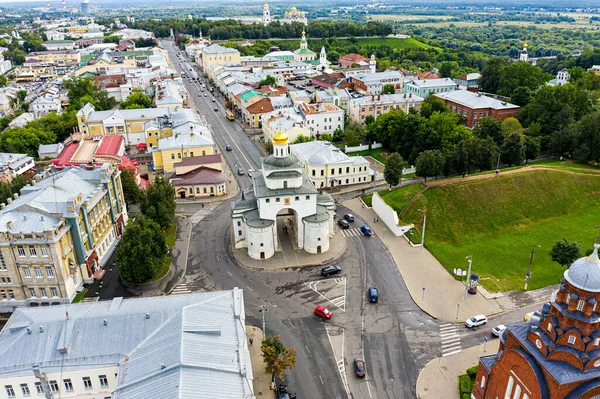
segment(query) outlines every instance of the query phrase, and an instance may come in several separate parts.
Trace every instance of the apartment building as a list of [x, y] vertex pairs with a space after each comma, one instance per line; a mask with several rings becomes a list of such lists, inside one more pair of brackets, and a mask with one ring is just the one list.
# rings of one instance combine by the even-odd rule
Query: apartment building
[[441, 93], [435, 96], [445, 102], [451, 111], [461, 116], [466, 127], [472, 128], [478, 124], [481, 118], [489, 116], [502, 121], [503, 120], [510, 117], [516, 117], [520, 108], [519, 106], [507, 102], [500, 99], [488, 97], [479, 93], [475, 93], [464, 90], [456, 90], [451, 92]]
[[382, 95], [365, 96], [360, 98], [355, 98], [348, 101], [348, 116], [351, 121], [358, 123], [364, 124], [367, 116], [372, 116], [376, 119], [381, 115], [393, 110], [401, 110], [408, 114], [411, 108], [419, 110], [425, 98], [410, 94], [388, 94]]
[[333, 134], [336, 129], [344, 130], [344, 111], [340, 108], [332, 104], [312, 104], [300, 103], [298, 106], [298, 110], [304, 121], [304, 127], [310, 131], [313, 136], [325, 134]]
[[327, 103], [332, 104], [341, 108], [346, 111], [348, 110], [348, 102], [352, 97], [348, 89], [329, 88], [322, 90], [316, 90], [313, 94], [313, 101], [316, 103]]
[[241, 60], [239, 51], [235, 49], [221, 46], [219, 43], [203, 48], [201, 52], [201, 66], [203, 71], [207, 72], [215, 66], [221, 64], [240, 64]]
[[89, 283], [94, 280], [115, 248], [127, 222], [128, 218], [118, 167], [108, 164], [97, 167], [69, 167], [59, 171], [46, 171], [43, 176], [37, 175], [34, 180], [5, 204], [0, 205], [0, 309], [11, 312], [15, 307], [70, 303], [84, 283]]
[[157, 297], [122, 299], [38, 308], [22, 308], [15, 311], [0, 334], [0, 398], [27, 398], [130, 399], [162, 399], [209, 398], [213, 399], [254, 398], [253, 377], [246, 332], [243, 291], [237, 288], [231, 290]]
[[385, 85], [393, 85], [396, 92], [401, 92], [404, 84], [404, 74], [398, 71], [388, 71], [386, 72], [375, 72], [356, 75], [349, 78], [354, 86], [354, 90], [358, 93], [366, 95], [373, 95], [382, 94]]
[[52, 51], [47, 51], [33, 52], [25, 55], [25, 60], [28, 61], [33, 59], [38, 60], [45, 63], [53, 65], [78, 65], [81, 60], [81, 56], [79, 52], [74, 50], [54, 50]]
[[169, 173], [173, 172], [176, 164], [187, 158], [212, 155], [217, 153], [217, 147], [214, 140], [212, 132], [206, 123], [201, 124], [195, 123], [184, 123], [172, 129], [172, 135], [158, 140], [157, 144], [152, 150], [153, 165], [154, 169]]
[[30, 103], [30, 107], [29, 109], [33, 114], [36, 119], [47, 115], [52, 112], [54, 112], [59, 115], [62, 113], [62, 104], [60, 99], [56, 97], [52, 96], [40, 96]]
[[167, 79], [158, 82], [156, 86], [155, 95], [155, 104], [157, 108], [169, 108], [172, 110], [178, 109], [188, 105], [189, 100], [187, 91], [182, 83], [171, 79]]
[[313, 141], [290, 145], [290, 150], [300, 157], [304, 162], [306, 171], [308, 176], [315, 187], [332, 187], [363, 183], [371, 181], [373, 173], [369, 167], [369, 163], [364, 157], [360, 156], [349, 157], [349, 156], [329, 142], [325, 141]]

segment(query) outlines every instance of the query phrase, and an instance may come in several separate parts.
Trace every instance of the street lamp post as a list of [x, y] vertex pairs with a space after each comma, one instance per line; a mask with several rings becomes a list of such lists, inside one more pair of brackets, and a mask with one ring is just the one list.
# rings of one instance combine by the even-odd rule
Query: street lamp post
[[469, 285], [469, 279], [471, 274], [472, 260], [472, 256], [467, 256], [468, 262], [469, 264], [466, 279], [465, 283], [466, 287], [465, 286], [464, 300], [467, 300], [468, 289]]
[[540, 247], [540, 245], [534, 245], [531, 252], [530, 257], [529, 265], [528, 267], [528, 271], [526, 275], [526, 279], [524, 287], [524, 290], [527, 290], [528, 284], [528, 282], [531, 276], [531, 269], [534, 256], [534, 252], [536, 247]]
[[266, 335], [265, 315], [265, 311], [266, 312], [269, 310], [265, 308], [264, 305], [260, 305], [259, 308], [259, 312], [263, 313], [262, 314], [262, 326], [263, 334], [266, 338], [267, 333]]
[[424, 245], [425, 236], [426, 222], [426, 211], [424, 211], [420, 209], [417, 210], [421, 212], [424, 214], [423, 224], [422, 235], [421, 247], [421, 251], [423, 251]]

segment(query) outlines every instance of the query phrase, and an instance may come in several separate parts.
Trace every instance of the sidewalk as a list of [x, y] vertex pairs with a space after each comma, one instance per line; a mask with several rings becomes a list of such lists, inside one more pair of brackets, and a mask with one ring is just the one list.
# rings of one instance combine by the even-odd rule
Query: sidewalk
[[416, 385], [416, 391], [417, 399], [435, 398], [454, 399], [459, 399], [458, 376], [466, 373], [468, 368], [478, 365], [478, 357], [480, 356], [493, 354], [497, 352], [497, 339], [487, 343], [486, 352], [484, 352], [484, 344], [464, 350], [454, 355], [445, 357], [439, 357], [430, 361], [421, 371], [418, 377]]
[[[495, 295], [487, 299], [480, 293], [476, 295], [467, 295], [467, 300], [464, 300], [465, 287], [464, 283], [456, 280], [450, 275], [430, 252], [420, 247], [412, 247], [404, 237], [397, 237], [390, 233], [384, 234], [385, 223], [369, 223], [370, 227], [388, 249], [413, 299], [418, 306], [433, 317], [446, 322], [453, 322], [462, 321], [476, 314], [484, 314], [489, 316], [516, 308], [515, 304], [506, 295], [499, 296]], [[370, 208], [364, 208], [360, 198], [344, 201], [343, 205], [351, 209], [353, 213], [370, 222], [378, 215]]]
[[253, 388], [255, 397], [266, 398], [270, 399], [275, 397], [275, 391], [270, 390], [271, 384], [271, 377], [265, 373], [265, 368], [260, 347], [264, 337], [263, 331], [257, 327], [246, 325], [246, 331], [248, 339], [253, 338], [253, 344], [248, 346], [251, 361], [253, 378]]

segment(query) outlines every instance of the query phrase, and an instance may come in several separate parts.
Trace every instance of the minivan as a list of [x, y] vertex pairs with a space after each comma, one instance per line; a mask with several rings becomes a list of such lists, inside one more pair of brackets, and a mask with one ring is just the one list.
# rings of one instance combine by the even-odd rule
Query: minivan
[[377, 303], [378, 301], [378, 289], [375, 287], [370, 287], [368, 290], [369, 302], [372, 303]]

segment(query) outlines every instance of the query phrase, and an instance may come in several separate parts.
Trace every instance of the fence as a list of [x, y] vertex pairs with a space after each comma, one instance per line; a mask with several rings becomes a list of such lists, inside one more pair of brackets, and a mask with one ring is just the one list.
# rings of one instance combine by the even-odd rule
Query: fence
[[374, 142], [371, 146], [367, 145], [363, 145], [350, 147], [346, 145], [344, 150], [346, 153], [353, 152], [361, 151], [380, 148], [381, 148], [383, 144]]

